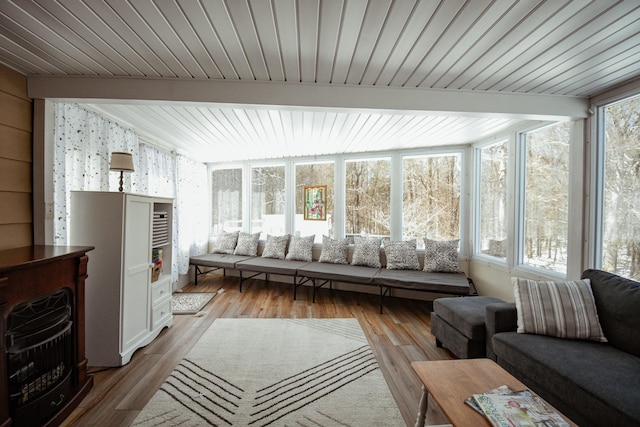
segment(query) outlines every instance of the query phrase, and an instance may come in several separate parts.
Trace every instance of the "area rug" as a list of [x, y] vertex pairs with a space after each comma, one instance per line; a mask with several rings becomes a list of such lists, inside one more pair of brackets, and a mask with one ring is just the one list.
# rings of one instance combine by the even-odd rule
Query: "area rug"
[[202, 309], [217, 293], [204, 293], [186, 292], [182, 293], [178, 292], [179, 293], [173, 293], [172, 298], [172, 310], [173, 314], [195, 314], [202, 310]]
[[167, 379], [131, 426], [197, 426], [201, 425], [232, 426], [406, 426], [357, 319], [244, 319], [216, 319]]

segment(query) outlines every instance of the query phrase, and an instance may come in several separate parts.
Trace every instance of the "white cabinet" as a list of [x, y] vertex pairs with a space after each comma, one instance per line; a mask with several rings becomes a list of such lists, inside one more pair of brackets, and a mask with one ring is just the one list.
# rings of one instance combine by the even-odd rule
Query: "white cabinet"
[[[90, 366], [120, 366], [129, 362], [134, 352], [154, 340], [164, 327], [172, 326], [173, 319], [171, 307], [172, 200], [126, 193], [73, 191], [71, 195], [70, 212], [70, 245], [92, 245], [96, 248], [90, 254], [85, 300], [85, 327], [86, 355]], [[162, 254], [162, 273], [156, 278], [153, 274], [153, 257]]]

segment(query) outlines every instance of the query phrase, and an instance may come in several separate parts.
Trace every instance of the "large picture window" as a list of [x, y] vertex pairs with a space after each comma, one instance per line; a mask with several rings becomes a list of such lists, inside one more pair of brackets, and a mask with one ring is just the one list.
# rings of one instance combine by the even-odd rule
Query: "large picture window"
[[460, 175], [461, 167], [460, 163], [461, 155], [456, 153], [438, 155], [407, 157], [403, 158], [403, 198], [402, 219], [403, 229], [402, 233], [404, 239], [416, 238], [418, 247], [424, 247], [424, 237], [434, 240], [451, 240], [460, 238], [460, 202], [461, 180]]
[[640, 210], [637, 205], [640, 194], [640, 95], [605, 106], [602, 110], [604, 122], [604, 154], [603, 175], [602, 238], [601, 259], [602, 269], [614, 273], [640, 281]]
[[227, 169], [213, 170], [211, 178], [212, 198], [212, 235], [216, 235], [222, 232], [236, 231], [242, 229], [242, 169], [238, 168], [236, 169]]
[[358, 235], [368, 235], [386, 237], [390, 234], [390, 158], [363, 160], [349, 160], [345, 162], [346, 181], [345, 190], [345, 232], [347, 236]]
[[[315, 242], [321, 243], [323, 234], [333, 238], [333, 217], [334, 171], [334, 162], [295, 164], [295, 207], [294, 232], [302, 236], [306, 236], [315, 234]], [[305, 195], [304, 188], [310, 186], [326, 186], [327, 192], [322, 208], [323, 209], [322, 216], [325, 220], [305, 220], [304, 216], [305, 208]]]
[[521, 264], [565, 274], [567, 270], [569, 175], [570, 123], [562, 122], [529, 132], [524, 133], [524, 209], [523, 240], [519, 246]]
[[478, 148], [476, 152], [478, 159], [478, 194], [477, 199], [478, 203], [477, 216], [477, 252], [502, 259], [506, 259], [507, 237], [507, 178], [508, 144], [506, 140]]
[[266, 239], [267, 234], [276, 235], [286, 234], [285, 227], [285, 166], [265, 166], [251, 168], [251, 186], [252, 190], [251, 201], [251, 233], [261, 232], [260, 239]]

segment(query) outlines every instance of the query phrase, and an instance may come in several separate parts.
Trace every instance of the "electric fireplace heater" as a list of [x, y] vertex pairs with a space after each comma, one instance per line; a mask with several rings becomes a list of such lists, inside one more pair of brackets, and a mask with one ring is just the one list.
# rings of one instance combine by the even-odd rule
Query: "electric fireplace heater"
[[70, 394], [74, 344], [72, 323], [72, 294], [68, 289], [64, 288], [50, 294], [16, 305], [8, 315], [5, 345], [8, 371], [10, 412], [16, 425], [38, 425], [58, 411], [67, 400]]

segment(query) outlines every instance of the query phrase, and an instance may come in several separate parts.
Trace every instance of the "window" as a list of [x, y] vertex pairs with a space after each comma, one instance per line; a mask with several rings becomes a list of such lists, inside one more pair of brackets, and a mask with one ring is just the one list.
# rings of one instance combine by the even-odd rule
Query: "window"
[[640, 193], [640, 96], [636, 96], [602, 107], [604, 123], [604, 143], [602, 215], [601, 225], [602, 235], [600, 262], [604, 270], [640, 281], [640, 211], [637, 206]]
[[507, 235], [507, 152], [508, 145], [506, 140], [481, 147], [476, 150], [479, 168], [478, 175], [478, 182], [477, 237], [476, 241], [478, 245], [476, 251], [483, 254], [499, 258], [506, 259]]
[[251, 202], [251, 233], [261, 232], [260, 239], [266, 239], [267, 234], [276, 235], [286, 234], [285, 225], [285, 166], [266, 166], [264, 167], [253, 167], [251, 170], [251, 185], [252, 189]]
[[403, 239], [417, 238], [418, 247], [424, 247], [424, 237], [434, 240], [450, 240], [460, 238], [460, 201], [461, 181], [460, 177], [461, 167], [460, 162], [461, 154], [444, 154], [425, 156], [407, 157], [403, 158], [403, 190], [402, 229]]
[[370, 235], [384, 237], [389, 236], [390, 230], [390, 159], [360, 160], [348, 160], [345, 164], [346, 177], [345, 188], [345, 232], [346, 236], [359, 235]]
[[519, 247], [519, 259], [522, 264], [566, 274], [567, 270], [568, 220], [569, 174], [570, 122], [562, 122], [529, 132], [524, 133], [524, 207], [523, 239]]
[[229, 169], [213, 170], [211, 183], [212, 193], [212, 234], [217, 235], [224, 231], [234, 231], [242, 229], [242, 169]]
[[[315, 242], [322, 243], [322, 235], [333, 236], [333, 210], [334, 176], [334, 162], [326, 162], [322, 163], [295, 164], [295, 206], [294, 233], [304, 236], [315, 234]], [[305, 204], [304, 191], [305, 186], [317, 186], [320, 185], [327, 185], [327, 195], [324, 208], [326, 216], [326, 220], [304, 220], [304, 205]]]

